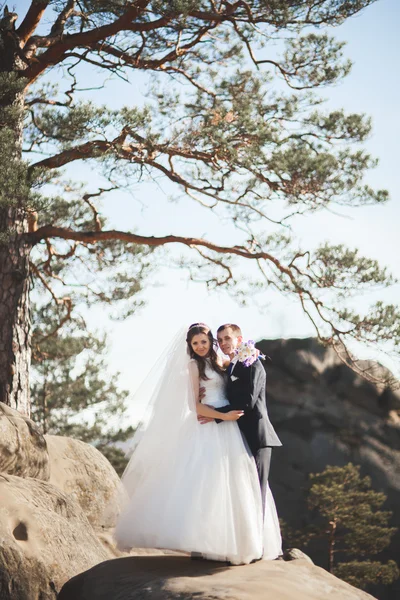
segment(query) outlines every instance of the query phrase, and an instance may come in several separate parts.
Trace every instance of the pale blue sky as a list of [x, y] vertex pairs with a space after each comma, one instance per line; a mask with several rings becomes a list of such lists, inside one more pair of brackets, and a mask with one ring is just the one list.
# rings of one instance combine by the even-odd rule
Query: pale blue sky
[[[330, 109], [343, 107], [347, 112], [363, 112], [373, 118], [373, 134], [365, 145], [369, 152], [380, 159], [380, 165], [368, 175], [368, 181], [374, 188], [388, 188], [391, 198], [387, 205], [354, 209], [339, 209], [340, 215], [324, 212], [298, 219], [295, 225], [296, 232], [303, 245], [315, 246], [325, 241], [356, 247], [365, 255], [377, 259], [400, 278], [400, 254], [399, 229], [400, 221], [399, 188], [400, 89], [399, 76], [400, 43], [398, 33], [400, 5], [398, 0], [380, 0], [338, 28], [329, 30], [338, 39], [348, 42], [344, 54], [354, 62], [352, 72], [340, 85], [323, 90]], [[302, 337], [314, 334], [312, 327], [294, 302], [287, 300], [272, 292], [267, 292], [261, 300], [266, 309], [261, 313], [255, 307], [241, 308], [225, 293], [209, 294], [202, 284], [187, 284], [182, 273], [164, 269], [154, 277], [154, 286], [148, 288], [144, 296], [148, 306], [123, 323], [109, 322], [100, 310], [91, 311], [89, 319], [94, 326], [108, 329], [111, 344], [109, 359], [110, 371], [121, 371], [120, 385], [133, 391], [158, 354], [157, 345], [161, 349], [182, 323], [205, 321], [215, 328], [222, 322], [231, 321], [239, 323], [247, 336], [257, 339], [264, 337]], [[234, 234], [229, 226], [222, 226], [217, 218], [192, 205], [181, 203], [166, 203], [164, 191], [156, 186], [145, 185], [134, 190], [135, 199], [123, 193], [115, 193], [104, 202], [103, 207], [113, 227], [157, 235], [172, 234], [200, 235], [216, 242], [228, 243]], [[141, 102], [145, 91], [145, 77], [136, 73], [130, 85], [115, 81], [103, 92], [94, 96], [96, 102], [116, 106]], [[362, 304], [381, 297], [392, 302], [399, 302], [400, 288], [396, 284], [390, 290], [359, 299]], [[75, 165], [73, 172], [87, 181], [95, 190], [96, 174]], [[16, 3], [16, 10], [22, 15], [27, 2], [23, 0]], [[90, 84], [89, 73], [85, 85]]]

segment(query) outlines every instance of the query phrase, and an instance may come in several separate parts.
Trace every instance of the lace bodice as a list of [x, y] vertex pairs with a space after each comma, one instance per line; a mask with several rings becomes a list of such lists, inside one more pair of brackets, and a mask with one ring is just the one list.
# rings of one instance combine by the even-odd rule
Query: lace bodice
[[219, 408], [228, 404], [229, 404], [225, 394], [225, 384], [224, 377], [213, 370], [207, 361], [205, 373], [209, 379], [207, 381], [200, 379], [200, 386], [205, 388], [206, 392], [206, 397], [201, 401], [205, 404]]

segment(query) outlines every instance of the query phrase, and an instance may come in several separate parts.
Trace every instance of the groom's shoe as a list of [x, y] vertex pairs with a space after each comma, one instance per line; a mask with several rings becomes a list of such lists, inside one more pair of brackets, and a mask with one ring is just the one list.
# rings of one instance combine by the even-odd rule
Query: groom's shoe
[[193, 560], [203, 560], [204, 558], [202, 554], [198, 552], [191, 552], [190, 559]]

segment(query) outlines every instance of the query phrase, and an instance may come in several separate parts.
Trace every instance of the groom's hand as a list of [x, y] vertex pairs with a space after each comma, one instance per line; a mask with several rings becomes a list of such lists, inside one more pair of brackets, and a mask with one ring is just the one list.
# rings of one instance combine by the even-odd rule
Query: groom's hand
[[200, 424], [204, 424], [215, 421], [214, 420], [214, 419], [210, 417], [206, 417], [199, 415], [198, 414], [197, 418]]
[[202, 402], [202, 401], [206, 395], [206, 391], [205, 387], [200, 387], [199, 394], [199, 401]]

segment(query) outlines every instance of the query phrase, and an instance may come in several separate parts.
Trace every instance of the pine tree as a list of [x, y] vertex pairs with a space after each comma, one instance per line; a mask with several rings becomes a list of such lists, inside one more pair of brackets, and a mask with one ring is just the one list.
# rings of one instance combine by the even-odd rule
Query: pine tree
[[310, 485], [307, 497], [308, 507], [313, 515], [313, 523], [299, 532], [294, 533], [286, 525], [286, 537], [290, 544], [298, 543], [305, 547], [314, 539], [324, 540], [328, 570], [340, 578], [357, 587], [364, 589], [369, 585], [378, 583], [387, 584], [391, 583], [399, 577], [399, 569], [395, 561], [389, 560], [386, 564], [372, 559], [390, 544], [391, 538], [398, 529], [388, 526], [392, 512], [380, 510], [386, 499], [385, 494], [374, 491], [371, 487], [370, 477], [360, 477], [360, 467], [350, 463], [343, 467], [328, 466], [322, 473], [310, 474]]
[[118, 442], [124, 442], [132, 436], [134, 430], [131, 426], [121, 427], [126, 406], [125, 402], [128, 392], [119, 390], [117, 382], [118, 374], [109, 375], [105, 359], [107, 349], [106, 336], [99, 337], [89, 334], [83, 321], [75, 318], [69, 319], [61, 330], [57, 327], [60, 317], [51, 304], [35, 307], [33, 330], [32, 381], [31, 385], [32, 407], [32, 417], [44, 433], [73, 437], [94, 445], [110, 460], [117, 472], [121, 475], [126, 463], [125, 454], [118, 446]]
[[[31, 330], [29, 315], [30, 281], [60, 309], [64, 323], [83, 301], [122, 305], [117, 311], [124, 316], [135, 309], [147, 276], [163, 249], [174, 243], [187, 250], [179, 264], [192, 278], [204, 280], [210, 288], [223, 286], [238, 298], [246, 298], [253, 289], [264, 290], [270, 286], [296, 299], [312, 322], [321, 341], [334, 347], [344, 362], [374, 381], [378, 377], [352, 356], [345, 344], [356, 340], [368, 345], [383, 341], [398, 349], [400, 336], [398, 308], [378, 302], [363, 314], [351, 307], [351, 294], [392, 283], [390, 275], [375, 262], [342, 245], [300, 249], [287, 226], [293, 217], [340, 205], [355, 206], [384, 203], [388, 198], [386, 190], [374, 190], [364, 183], [364, 176], [377, 162], [361, 147], [371, 130], [370, 119], [364, 115], [325, 110], [316, 90], [338, 82], [350, 72], [350, 62], [343, 57], [343, 45], [319, 28], [336, 27], [375, 1], [338, 2], [334, 0], [253, 0], [235, 2], [200, 0], [33, 0], [24, 16], [5, 9], [0, 26], [0, 290], [0, 400], [26, 413], [30, 412], [29, 381]], [[161, 177], [175, 189], [174, 193], [231, 222], [243, 238], [226, 247], [213, 240], [192, 238], [189, 222], [186, 235], [152, 236], [151, 222], [146, 233], [108, 229], [98, 201], [113, 190], [126, 188]], [[99, 104], [82, 96], [86, 68], [102, 83], [116, 77], [126, 80], [140, 71], [153, 77], [146, 90], [148, 104], [114, 109]], [[97, 189], [87, 189], [67, 179], [64, 169], [78, 162], [95, 166], [102, 182]], [[250, 280], [242, 276], [245, 264], [254, 264], [258, 274]], [[285, 48], [277, 58], [269, 42], [280, 39]]]

